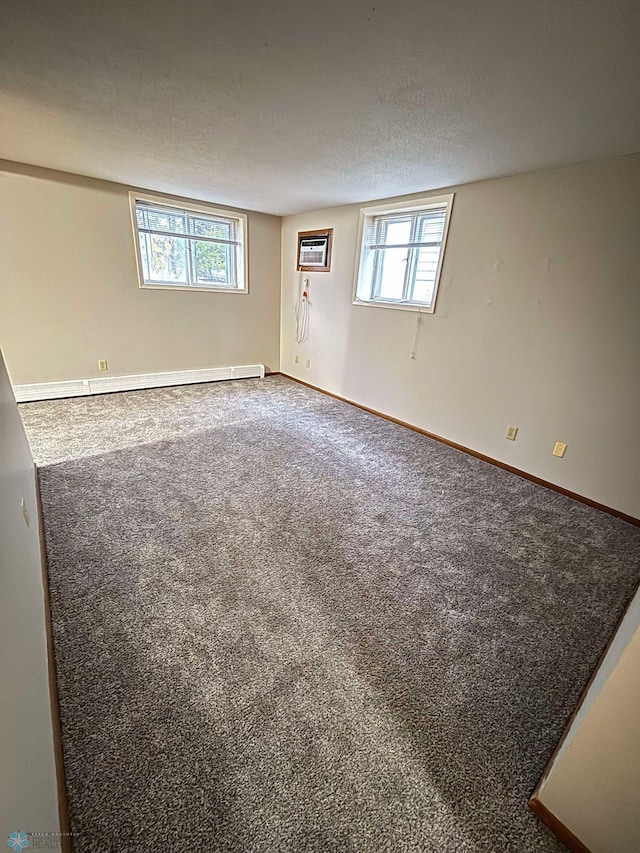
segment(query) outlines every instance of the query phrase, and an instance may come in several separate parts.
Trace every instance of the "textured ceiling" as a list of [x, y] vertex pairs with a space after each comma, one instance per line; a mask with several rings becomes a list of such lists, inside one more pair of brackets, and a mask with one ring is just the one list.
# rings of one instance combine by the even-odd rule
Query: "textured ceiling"
[[157, 1], [0, 0], [0, 157], [159, 190], [280, 214], [411, 192], [581, 160], [640, 151], [640, 2], [627, 0], [327, 0], [320, 3], [307, 0], [207, 0]]

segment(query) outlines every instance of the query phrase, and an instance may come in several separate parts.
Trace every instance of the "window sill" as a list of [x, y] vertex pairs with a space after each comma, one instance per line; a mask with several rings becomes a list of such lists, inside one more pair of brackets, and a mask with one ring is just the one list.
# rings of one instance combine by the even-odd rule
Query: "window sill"
[[366, 307], [389, 309], [408, 311], [418, 312], [422, 314], [433, 314], [435, 311], [435, 304], [430, 307], [415, 304], [405, 303], [399, 303], [363, 300], [356, 299], [351, 303], [354, 305]]
[[170, 291], [208, 292], [234, 294], [248, 294], [248, 288], [212, 287], [200, 287], [185, 285], [145, 284], [140, 284], [138, 288], [143, 289]]

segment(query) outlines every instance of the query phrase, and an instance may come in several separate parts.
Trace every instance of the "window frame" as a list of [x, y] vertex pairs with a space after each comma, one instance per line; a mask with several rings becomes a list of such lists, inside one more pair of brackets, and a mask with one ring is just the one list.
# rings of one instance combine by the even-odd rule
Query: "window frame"
[[[360, 215], [352, 300], [353, 305], [430, 313], [435, 312], [441, 275], [445, 254], [453, 204], [454, 193], [416, 198], [401, 202], [397, 202], [361, 208]], [[364, 281], [365, 268], [368, 254], [365, 250], [365, 238], [369, 225], [376, 217], [397, 214], [400, 219], [405, 213], [408, 217], [422, 211], [427, 212], [434, 208], [445, 209], [445, 220], [433, 288], [433, 297], [430, 306], [417, 301], [400, 301], [382, 297], [374, 298], [374, 290], [380, 286], [374, 270], [369, 281]], [[414, 255], [412, 266], [414, 274], [410, 277], [408, 262], [405, 271], [405, 279], [403, 287], [403, 297], [407, 292], [410, 282], [415, 287], [415, 278], [416, 256]], [[363, 284], [369, 294], [368, 298], [363, 298]]]
[[[236, 294], [249, 294], [248, 272], [248, 216], [238, 211], [221, 208], [203, 203], [196, 203], [143, 192], [128, 192], [134, 242], [139, 289], [168, 290]], [[209, 286], [200, 283], [192, 285], [174, 282], [145, 282], [143, 264], [140, 246], [139, 231], [136, 213], [137, 202], [155, 205], [165, 209], [236, 220], [239, 238], [234, 254], [234, 263], [237, 287], [213, 285]], [[185, 240], [189, 255], [188, 266], [192, 270], [191, 239], [197, 241], [197, 236], [190, 237], [177, 234], [171, 235]]]

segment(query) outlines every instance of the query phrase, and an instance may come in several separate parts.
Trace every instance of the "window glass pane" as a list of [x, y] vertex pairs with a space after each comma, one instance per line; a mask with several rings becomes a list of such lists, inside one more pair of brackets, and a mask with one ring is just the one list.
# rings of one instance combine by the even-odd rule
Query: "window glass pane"
[[433, 292], [440, 251], [440, 247], [431, 247], [427, 248], [422, 248], [418, 250], [412, 293], [409, 298], [413, 301], [418, 301], [430, 305], [433, 297]]
[[444, 209], [430, 212], [419, 217], [418, 224], [416, 242], [439, 242], [442, 240], [446, 216], [446, 212]]
[[380, 249], [379, 266], [377, 281], [378, 285], [376, 296], [386, 299], [402, 300], [408, 250], [403, 248]]
[[398, 208], [370, 215], [366, 209], [361, 210], [361, 249], [355, 289], [355, 301], [369, 301], [396, 307], [422, 306], [429, 311], [433, 310], [438, 285], [437, 276], [444, 248], [443, 243], [450, 210], [452, 195], [433, 200], [434, 206]]
[[145, 281], [150, 282], [158, 282], [188, 284], [187, 261], [187, 240], [180, 238], [148, 234], [140, 235], [141, 248], [144, 240], [143, 267], [146, 262]]
[[235, 223], [229, 220], [217, 220], [206, 218], [202, 218], [195, 216], [190, 216], [190, 233], [194, 235], [227, 240], [235, 240]]
[[143, 280], [145, 282], [149, 281], [151, 276], [150, 272], [147, 248], [148, 234], [139, 233], [140, 255]]
[[246, 289], [246, 274], [244, 263], [243, 243], [247, 219], [242, 215], [235, 216], [226, 211], [187, 209], [175, 208], [169, 200], [158, 199], [157, 203], [151, 200], [136, 199], [131, 192], [130, 197], [134, 205], [134, 224], [137, 230], [141, 286], [147, 284]]
[[406, 244], [410, 242], [411, 228], [411, 218], [407, 219], [397, 219], [387, 220], [383, 228], [383, 238], [382, 242], [388, 245]]
[[185, 234], [187, 225], [185, 212], [164, 210], [158, 208], [141, 205], [137, 205], [136, 210], [136, 216], [139, 228], [176, 233]]
[[194, 274], [194, 284], [202, 284], [212, 286], [235, 286], [232, 273], [232, 268], [233, 247], [222, 244], [192, 240], [192, 251]]

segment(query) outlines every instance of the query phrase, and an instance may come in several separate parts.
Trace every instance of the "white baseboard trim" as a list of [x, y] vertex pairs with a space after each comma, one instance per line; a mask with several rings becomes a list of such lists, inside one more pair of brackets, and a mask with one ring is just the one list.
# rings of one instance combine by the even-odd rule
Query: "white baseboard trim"
[[13, 386], [16, 403], [122, 391], [188, 384], [201, 383], [244, 378], [265, 378], [265, 366], [260, 364], [157, 373], [40, 383]]

